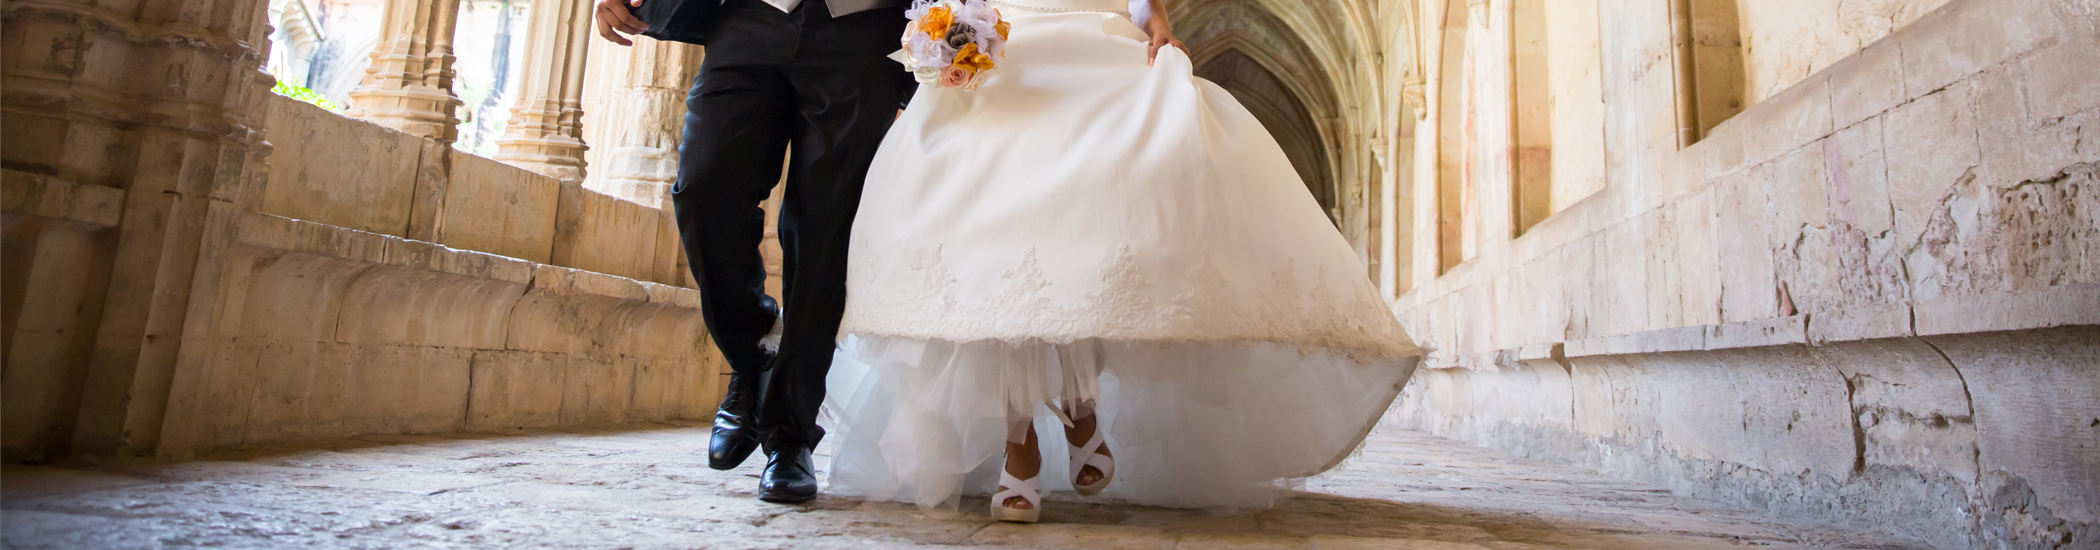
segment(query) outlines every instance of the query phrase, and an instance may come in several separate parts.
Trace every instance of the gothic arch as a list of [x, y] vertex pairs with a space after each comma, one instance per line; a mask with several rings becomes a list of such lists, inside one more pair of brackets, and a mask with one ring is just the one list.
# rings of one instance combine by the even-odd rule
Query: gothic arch
[[1207, 59], [1195, 72], [1231, 92], [1277, 139], [1299, 175], [1322, 208], [1332, 215], [1336, 210], [1336, 195], [1328, 146], [1309, 108], [1290, 91], [1288, 84], [1238, 48], [1229, 48]]
[[1400, 118], [1410, 115], [1405, 92], [1394, 92], [1393, 82], [1417, 82], [1413, 7], [1372, 0], [1165, 0], [1178, 35], [1188, 44], [1199, 75], [1223, 84], [1283, 140], [1299, 139], [1299, 144], [1284, 143], [1295, 164], [1316, 164], [1300, 172], [1319, 172], [1305, 180], [1323, 188], [1313, 192], [1377, 279], [1381, 264], [1394, 257], [1394, 238], [1410, 239], [1372, 229], [1396, 216], [1391, 187], [1408, 184], [1398, 174], [1412, 171], [1411, 155], [1398, 154]]
[[1178, 33], [1189, 43], [1197, 74], [1222, 86], [1250, 110], [1277, 139], [1313, 195], [1338, 225], [1343, 222], [1344, 168], [1336, 162], [1345, 153], [1337, 138], [1343, 133], [1337, 127], [1342, 103], [1328, 71], [1297, 32], [1255, 0], [1215, 0], [1187, 3], [1175, 18]]

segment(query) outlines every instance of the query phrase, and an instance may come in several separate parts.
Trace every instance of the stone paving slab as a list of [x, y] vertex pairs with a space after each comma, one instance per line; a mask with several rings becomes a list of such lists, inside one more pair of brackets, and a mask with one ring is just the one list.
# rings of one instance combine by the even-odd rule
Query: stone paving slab
[[1374, 433], [1361, 454], [1334, 472], [1306, 481], [1303, 494], [1260, 513], [1228, 514], [1130, 505], [1062, 493], [1050, 495], [1042, 525], [992, 523], [982, 498], [968, 500], [961, 516], [933, 517], [907, 506], [828, 495], [803, 506], [771, 505], [755, 500], [758, 460], [726, 473], [704, 467], [705, 426], [655, 424], [609, 431], [531, 432], [517, 435], [395, 436], [245, 449], [190, 462], [114, 462], [8, 467], [0, 475], [6, 548], [527, 548], [881, 549], [950, 546], [1143, 549], [1425, 550], [1819, 548], [1912, 548], [1915, 544], [1867, 538], [1832, 528], [1770, 521], [1745, 510], [1679, 497], [1662, 489], [1411, 432]]

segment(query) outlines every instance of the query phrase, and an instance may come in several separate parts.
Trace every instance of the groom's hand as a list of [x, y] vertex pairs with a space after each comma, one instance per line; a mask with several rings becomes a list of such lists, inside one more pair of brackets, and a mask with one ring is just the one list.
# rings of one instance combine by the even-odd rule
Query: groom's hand
[[597, 0], [595, 23], [598, 33], [609, 41], [624, 46], [632, 46], [632, 41], [621, 34], [631, 35], [638, 34], [647, 29], [647, 24], [635, 17], [628, 8], [640, 6], [643, 0]]

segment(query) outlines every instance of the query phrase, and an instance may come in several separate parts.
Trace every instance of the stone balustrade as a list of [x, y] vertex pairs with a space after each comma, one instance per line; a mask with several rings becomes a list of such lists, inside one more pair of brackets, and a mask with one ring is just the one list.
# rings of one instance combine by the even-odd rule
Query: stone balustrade
[[[11, 244], [8, 279], [31, 282], [47, 299], [9, 296], [13, 363], [40, 369], [10, 369], [10, 459], [78, 452], [91, 444], [131, 454], [181, 455], [226, 446], [367, 434], [485, 431], [707, 417], [719, 400], [725, 366], [704, 334], [697, 291], [651, 281], [683, 282], [677, 246], [659, 246], [668, 218], [654, 208], [584, 190], [579, 185], [455, 150], [438, 142], [270, 94], [260, 109], [272, 150], [245, 207], [228, 209], [219, 254], [198, 260], [178, 346], [168, 355], [163, 394], [139, 395], [137, 382], [123, 387], [154, 407], [88, 411], [67, 395], [98, 387], [62, 354], [77, 340], [38, 338], [36, 334], [65, 335], [80, 319], [52, 314], [57, 307], [92, 307], [98, 288], [52, 288], [48, 275], [98, 283], [97, 243], [122, 221], [123, 191], [9, 171], [7, 211], [10, 240], [25, 239], [46, 256], [16, 258]], [[114, 415], [112, 422], [150, 426], [154, 431], [107, 442], [84, 439], [71, 416]], [[557, 249], [577, 250], [571, 262], [554, 261]]]
[[[169, 405], [170, 425], [189, 429], [162, 435], [164, 452], [365, 434], [482, 431], [707, 417], [719, 399], [724, 366], [704, 334], [697, 291], [647, 281], [662, 276], [657, 210], [579, 189], [580, 201], [559, 201], [562, 181], [452, 149], [431, 140], [325, 111], [287, 98], [269, 99], [275, 154], [261, 210], [243, 217], [235, 249], [224, 262], [221, 304], [212, 308], [190, 400], [179, 394]], [[591, 252], [574, 266], [548, 265], [553, 249], [565, 245]], [[561, 208], [582, 208], [583, 225], [563, 232], [555, 227]]]

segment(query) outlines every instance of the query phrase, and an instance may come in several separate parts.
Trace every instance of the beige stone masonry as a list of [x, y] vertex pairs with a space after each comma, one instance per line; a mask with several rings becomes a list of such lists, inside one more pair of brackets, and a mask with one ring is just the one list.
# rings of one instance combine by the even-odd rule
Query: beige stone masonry
[[409, 235], [411, 204], [418, 172], [421, 139], [374, 123], [352, 119], [305, 103], [274, 96], [267, 101], [272, 116], [270, 184], [265, 192], [264, 211], [275, 215], [308, 220], [364, 231], [402, 237]]
[[593, 146], [584, 154], [590, 169], [582, 188], [659, 210], [660, 219], [655, 222], [658, 230], [649, 281], [685, 286], [691, 285], [684, 249], [680, 244], [670, 193], [677, 176], [677, 152], [686, 113], [685, 101], [704, 57], [697, 45], [642, 39], [630, 47], [599, 47], [588, 50], [590, 71], [582, 95], [584, 110], [595, 120], [621, 121], [617, 124], [586, 124], [582, 138]]
[[[7, 206], [8, 457], [13, 460], [71, 453], [183, 455], [223, 446], [368, 434], [493, 430], [705, 417], [719, 400], [722, 364], [704, 335], [696, 292], [554, 265], [562, 182], [546, 176], [453, 150], [444, 143], [342, 116], [265, 92], [268, 80], [257, 78], [228, 97], [259, 121], [275, 115], [269, 171], [248, 168], [242, 141], [182, 148], [183, 135], [151, 130], [141, 159], [100, 122], [82, 127], [143, 166], [136, 182], [50, 164], [74, 153], [35, 147], [46, 120], [17, 114], [21, 73], [9, 71]], [[580, 230], [566, 235], [628, 254], [589, 256], [599, 266], [644, 280], [659, 277], [658, 211], [574, 187], [574, 203], [602, 206], [604, 223], [570, 209]], [[39, 19], [34, 4], [9, 7], [9, 33]], [[109, 169], [81, 156], [80, 167]], [[261, 140], [260, 130], [233, 137]], [[233, 163], [214, 172], [212, 159]]]
[[7, 236], [0, 271], [4, 294], [5, 434], [0, 450], [11, 460], [85, 453], [139, 452], [153, 448], [183, 340], [196, 329], [193, 313], [214, 302], [218, 260], [226, 251], [238, 216], [261, 203], [262, 159], [268, 152], [262, 128], [269, 114], [261, 103], [270, 79], [258, 70], [267, 31], [263, 2], [147, 0], [114, 5], [28, 0], [4, 5], [4, 64], [0, 155]]
[[170, 407], [189, 409], [190, 438], [171, 432], [168, 453], [254, 443], [375, 434], [606, 424], [706, 416], [719, 398], [719, 366], [704, 335], [694, 291], [261, 214], [248, 222], [231, 270], [247, 290], [218, 324], [232, 330], [214, 344], [196, 401], [177, 399]]
[[[2095, 445], [2089, 426], [2100, 414], [2100, 390], [2091, 374], [2093, 326], [2100, 325], [2099, 230], [2100, 202], [2100, 76], [2100, 12], [2073, 0], [1955, 0], [1906, 16], [1909, 24], [1833, 57], [1817, 43], [1810, 70], [1777, 88], [1752, 90], [1761, 101], [1682, 151], [1656, 146], [1669, 114], [1653, 108], [1659, 29], [1645, 11], [1605, 5], [1607, 187], [1505, 243], [1487, 243], [1477, 256], [1394, 301], [1412, 333], [1437, 350], [1391, 421], [1527, 454], [1581, 462], [1709, 496], [1768, 507], [1780, 515], [1830, 517], [1955, 548], [2002, 541], [2038, 544], [2077, 540], [2100, 514], [2100, 467], [2081, 451]], [[1778, 24], [1745, 6], [1746, 30]], [[1752, 50], [1758, 64], [1802, 52]]]
[[459, 8], [459, 0], [388, 0], [383, 16], [380, 41], [371, 54], [372, 61], [359, 87], [350, 94], [350, 116], [372, 121], [403, 132], [449, 145], [457, 138], [457, 109], [461, 103], [452, 90], [455, 73], [452, 44]]
[[495, 158], [554, 178], [568, 184], [580, 184], [584, 179], [585, 145], [582, 138], [583, 112], [581, 107], [588, 47], [592, 39], [591, 2], [587, 0], [539, 0], [532, 3], [521, 89], [503, 136], [496, 140], [498, 152]]
[[560, 182], [502, 162], [448, 150], [451, 161], [444, 210], [444, 228], [440, 242], [451, 247], [482, 251], [537, 262], [550, 262], [556, 234], [555, 222]]

